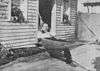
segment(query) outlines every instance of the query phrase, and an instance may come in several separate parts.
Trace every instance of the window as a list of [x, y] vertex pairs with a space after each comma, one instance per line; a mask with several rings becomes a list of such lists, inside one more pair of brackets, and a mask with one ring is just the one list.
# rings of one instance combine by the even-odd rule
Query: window
[[27, 18], [27, 0], [12, 0], [11, 7], [11, 21], [14, 22], [21, 22], [19, 23], [24, 22], [25, 22], [25, 21]]
[[0, 0], [0, 21], [9, 21], [10, 20], [11, 12], [11, 0]]

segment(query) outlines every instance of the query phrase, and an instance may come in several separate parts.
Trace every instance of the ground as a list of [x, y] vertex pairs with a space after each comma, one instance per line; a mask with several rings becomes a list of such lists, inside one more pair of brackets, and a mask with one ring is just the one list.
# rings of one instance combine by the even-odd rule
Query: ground
[[[0, 71], [87, 71], [87, 70], [81, 67], [72, 67], [64, 62], [60, 60], [50, 57], [48, 53], [46, 52], [42, 52], [44, 53], [41, 53], [31, 56], [18, 58], [18, 59], [14, 61], [0, 67]], [[96, 67], [94, 67], [98, 70], [96, 71], [100, 71], [100, 68], [99, 69], [98, 66], [100, 67], [100, 51], [99, 45], [94, 45], [91, 47], [95, 47], [96, 52], [95, 56], [96, 55], [95, 57], [99, 59], [96, 59], [94, 64]], [[74, 52], [73, 51], [76, 51], [80, 49], [79, 47], [77, 49], [76, 47], [72, 52], [71, 50], [72, 55]], [[82, 57], [81, 55], [80, 60], [83, 60], [83, 61], [82, 62], [85, 63], [87, 62], [82, 59], [84, 59], [83, 55]], [[81, 62], [79, 63], [83, 66], [86, 67], [84, 66], [85, 64], [82, 65], [82, 63]], [[89, 47], [91, 46], [89, 45], [84, 45]], [[88, 67], [88, 63], [85, 65], [87, 65], [87, 69]], [[80, 46], [83, 47], [85, 46]], [[79, 54], [78, 52], [77, 54]]]
[[0, 71], [67, 71], [65, 70], [70, 71], [77, 71], [75, 70], [74, 69], [74, 68], [68, 65], [64, 62], [54, 58], [51, 58], [47, 52], [43, 53], [42, 53], [35, 55], [27, 57], [23, 57], [19, 58], [15, 61], [8, 64], [0, 67], [1, 70]]

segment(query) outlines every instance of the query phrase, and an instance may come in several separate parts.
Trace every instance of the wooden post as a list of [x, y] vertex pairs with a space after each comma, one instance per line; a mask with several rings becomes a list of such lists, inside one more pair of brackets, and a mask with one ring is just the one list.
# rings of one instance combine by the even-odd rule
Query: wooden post
[[70, 0], [70, 21], [72, 26], [75, 26], [75, 39], [77, 39], [77, 28], [78, 30], [77, 23], [77, 4], [78, 0]]

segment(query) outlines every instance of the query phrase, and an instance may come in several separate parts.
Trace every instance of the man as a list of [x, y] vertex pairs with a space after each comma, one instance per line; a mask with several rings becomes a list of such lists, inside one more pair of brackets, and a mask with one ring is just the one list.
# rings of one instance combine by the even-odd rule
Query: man
[[72, 66], [76, 67], [76, 66], [73, 62], [69, 48], [69, 47], [78, 46], [81, 44], [77, 44], [69, 45], [69, 46], [65, 44], [68, 43], [62, 40], [56, 39], [52, 33], [51, 35], [49, 31], [48, 33], [48, 25], [47, 24], [43, 24], [41, 31], [38, 32], [38, 37], [40, 40], [39, 39], [39, 44], [40, 44], [45, 47], [39, 49], [45, 49], [50, 55], [50, 56], [61, 60], [66, 62], [66, 63], [71, 65]]
[[48, 25], [45, 23], [44, 23], [40, 31], [38, 31], [38, 38], [50, 38], [51, 36], [49, 31], [48, 33]]

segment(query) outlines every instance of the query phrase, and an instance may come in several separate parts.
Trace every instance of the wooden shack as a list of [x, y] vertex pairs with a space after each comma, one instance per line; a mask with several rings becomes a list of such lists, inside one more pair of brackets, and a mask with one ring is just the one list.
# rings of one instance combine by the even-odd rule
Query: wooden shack
[[[5, 0], [8, 2], [8, 6], [6, 6], [7, 8], [6, 7], [4, 11], [1, 5], [0, 8], [0, 18], [2, 18], [2, 20], [0, 20], [0, 43], [2, 43], [5, 47], [10, 48], [21, 48], [34, 47], [34, 43], [38, 42], [37, 41], [36, 35], [38, 20], [38, 0]], [[22, 9], [22, 13], [23, 11], [25, 15], [26, 13], [25, 17], [26, 16], [25, 18], [26, 22], [19, 23], [15, 22], [17, 23], [11, 21], [10, 19], [11, 19], [11, 5], [12, 7], [11, 3], [12, 3], [17, 6], [18, 6], [18, 8]], [[5, 5], [7, 3], [5, 2], [0, 2]], [[2, 13], [6, 14], [2, 16]], [[6, 17], [6, 16], [10, 18], [4, 18]], [[9, 17], [8, 15], [9, 13]]]
[[[38, 17], [39, 13], [39, 0], [5, 0], [8, 2], [2, 1], [0, 3], [0, 43], [2, 43], [5, 47], [10, 48], [22, 48], [33, 47], [36, 45], [34, 45], [37, 41], [38, 22], [39, 21]], [[70, 41], [74, 40], [76, 37], [75, 33], [76, 29], [74, 28], [76, 28], [77, 6], [77, 0], [55, 0], [54, 3], [52, 11], [51, 18], [54, 18], [52, 19], [51, 20], [51, 30], [53, 27], [53, 30], [52, 30], [55, 34], [56, 37], [62, 39], [64, 39]], [[17, 23], [13, 22], [11, 22], [11, 7], [13, 2], [13, 5], [19, 6], [17, 7], [20, 8], [23, 13], [26, 22]], [[70, 19], [71, 25], [67, 25], [62, 23], [63, 13], [63, 12], [66, 7], [63, 6], [68, 6], [64, 3], [66, 2], [66, 3], [68, 2], [69, 3], [70, 11]], [[5, 8], [2, 7], [5, 6]]]

